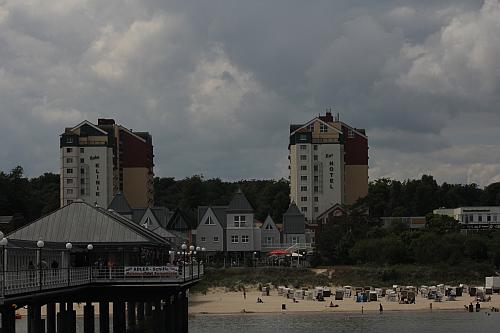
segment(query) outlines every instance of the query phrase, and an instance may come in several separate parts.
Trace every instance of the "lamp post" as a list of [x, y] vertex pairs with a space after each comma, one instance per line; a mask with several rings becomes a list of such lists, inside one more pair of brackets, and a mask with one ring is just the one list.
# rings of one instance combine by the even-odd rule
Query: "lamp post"
[[256, 263], [257, 259], [256, 258], [257, 252], [254, 251], [253, 254], [254, 268], [256, 268], [257, 264]]
[[206, 249], [205, 247], [201, 247], [203, 248], [200, 250], [202, 250], [203, 266], [202, 266], [204, 270], [204, 265], [206, 262], [206, 252], [205, 254]]
[[70, 261], [71, 261], [70, 257], [71, 253], [72, 245], [69, 241], [65, 246], [68, 251], [67, 254], [67, 272], [68, 286], [70, 286]]
[[197, 246], [196, 249], [195, 253], [198, 266], [198, 268], [197, 275], [199, 279], [200, 269], [200, 257], [199, 259], [200, 254], [199, 252], [201, 251], [201, 247]]
[[38, 240], [37, 243], [37, 249], [38, 247], [37, 254], [37, 262], [39, 269], [39, 284], [41, 290], [42, 288], [42, 276], [41, 257], [41, 250], [44, 246], [44, 241], [40, 240]]
[[3, 281], [2, 286], [2, 296], [4, 296], [5, 290], [6, 280], [5, 273], [7, 265], [7, 257], [6, 246], [8, 242], [8, 239], [4, 237], [2, 232], [0, 232], [1, 237], [0, 244], [2, 247], [2, 277]]
[[186, 252], [187, 246], [184, 242], [181, 246], [183, 258], [182, 263], [183, 277], [184, 282], [185, 280], [185, 276], [186, 262], [185, 263]]
[[88, 254], [89, 270], [89, 280], [92, 281], [92, 270], [93, 264], [91, 258], [90, 251], [94, 250], [93, 249], [93, 245], [92, 244], [88, 244], [87, 247]]
[[189, 248], [190, 252], [190, 258], [191, 270], [190, 274], [191, 272], [191, 279], [193, 279], [193, 253], [195, 248], [192, 244]]

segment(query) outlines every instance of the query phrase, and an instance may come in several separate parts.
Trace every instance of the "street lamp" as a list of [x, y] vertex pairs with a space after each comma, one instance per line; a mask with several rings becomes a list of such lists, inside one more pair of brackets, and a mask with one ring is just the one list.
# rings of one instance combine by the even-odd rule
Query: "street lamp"
[[70, 260], [72, 245], [69, 241], [65, 246], [68, 251], [67, 254], [67, 270], [68, 286], [70, 286]]
[[39, 269], [39, 284], [41, 290], [42, 288], [42, 276], [41, 257], [41, 250], [44, 246], [44, 241], [40, 240], [38, 240], [36, 246], [37, 244], [38, 249], [37, 254], [37, 262]]
[[198, 266], [197, 275], [199, 279], [200, 269], [200, 264], [199, 255], [200, 255], [199, 253], [201, 249], [201, 247], [197, 246], [196, 249], [195, 253]]
[[254, 251], [253, 254], [254, 266], [256, 269], [256, 263], [257, 259], [256, 258], [257, 252]]
[[88, 273], [89, 271], [89, 279], [92, 280], [92, 275], [93, 271], [92, 270], [93, 264], [91, 258], [90, 251], [94, 250], [93, 249], [93, 245], [89, 243], [87, 246], [88, 256], [89, 268]]
[[191, 274], [191, 280], [193, 277], [193, 254], [195, 247], [192, 245], [189, 246], [190, 254], [190, 258], [191, 270], [190, 268], [191, 272], [190, 272]]
[[185, 263], [186, 252], [187, 246], [184, 242], [181, 246], [183, 257], [182, 265], [183, 275], [183, 279], [185, 282], [185, 276], [186, 262]]
[[2, 268], [3, 286], [2, 284], [3, 289], [2, 292], [2, 296], [6, 295], [5, 294], [5, 290], [6, 282], [5, 273], [7, 265], [7, 257], [6, 246], [8, 242], [8, 239], [4, 237], [2, 232], [0, 232], [0, 233], [2, 237], [0, 240], [0, 244], [2, 247], [2, 258], [3, 258], [2, 262], [3, 262]]

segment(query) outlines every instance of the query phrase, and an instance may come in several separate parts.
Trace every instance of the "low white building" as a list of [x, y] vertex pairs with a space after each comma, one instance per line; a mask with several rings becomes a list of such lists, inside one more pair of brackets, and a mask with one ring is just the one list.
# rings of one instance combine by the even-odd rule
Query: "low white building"
[[442, 208], [433, 210], [433, 213], [439, 215], [444, 215], [452, 217], [460, 223], [464, 229], [487, 229], [500, 228], [500, 206], [480, 206], [476, 207], [462, 207], [451, 209]]

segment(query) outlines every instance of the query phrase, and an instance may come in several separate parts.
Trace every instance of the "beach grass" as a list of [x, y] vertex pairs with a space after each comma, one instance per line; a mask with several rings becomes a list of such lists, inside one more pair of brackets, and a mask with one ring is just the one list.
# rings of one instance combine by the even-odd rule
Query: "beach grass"
[[238, 291], [244, 288], [259, 287], [270, 285], [274, 286], [285, 285], [292, 287], [337, 286], [347, 285], [358, 286], [388, 287], [394, 284], [403, 285], [432, 285], [442, 283], [452, 285], [463, 283], [471, 285], [484, 285], [484, 280], [486, 276], [496, 275], [494, 269], [491, 265], [471, 262], [465, 262], [458, 265], [417, 265], [413, 264], [384, 266], [374, 265], [334, 266], [311, 269], [307, 268], [271, 267], [207, 268], [205, 277], [193, 288], [193, 292], [205, 292], [211, 288], [225, 288], [229, 291]]

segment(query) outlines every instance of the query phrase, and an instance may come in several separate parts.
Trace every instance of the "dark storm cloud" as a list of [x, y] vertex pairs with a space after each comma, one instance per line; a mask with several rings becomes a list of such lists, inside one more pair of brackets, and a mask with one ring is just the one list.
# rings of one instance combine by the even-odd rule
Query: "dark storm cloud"
[[[183, 177], [195, 173], [232, 179], [287, 176], [288, 123], [305, 122], [329, 106], [341, 114], [341, 119], [357, 127], [366, 127], [370, 140], [371, 176], [415, 177], [424, 172], [436, 173], [441, 180], [487, 183], [498, 178], [497, 162], [484, 156], [494, 156], [498, 149], [493, 137], [497, 126], [500, 76], [495, 62], [500, 56], [500, 7], [497, 1], [359, 1], [195, 1], [74, 1], [8, 0], [0, 4], [0, 134], [0, 168], [5, 170], [21, 163], [31, 175], [58, 168], [58, 135], [65, 128], [86, 119], [95, 122], [97, 117], [113, 117], [127, 128], [150, 131], [154, 138], [156, 174]], [[475, 140], [463, 140], [464, 131], [475, 133]], [[461, 119], [478, 111], [483, 117], [467, 117], [467, 127]]]

